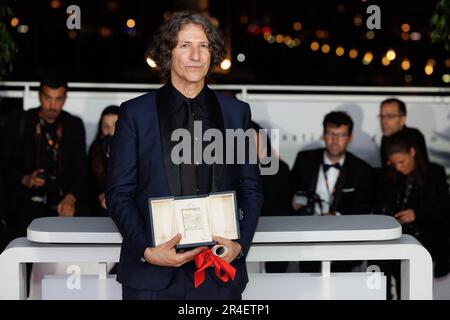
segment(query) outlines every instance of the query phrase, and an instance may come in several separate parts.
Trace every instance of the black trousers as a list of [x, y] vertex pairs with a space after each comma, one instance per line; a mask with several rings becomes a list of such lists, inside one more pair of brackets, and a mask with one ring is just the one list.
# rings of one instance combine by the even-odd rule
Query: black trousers
[[211, 277], [215, 277], [213, 268], [211, 268], [205, 272], [205, 280], [198, 288], [194, 288], [192, 276], [188, 276], [186, 268], [181, 267], [177, 269], [176, 275], [170, 285], [166, 288], [160, 291], [144, 290], [137, 289], [122, 285], [122, 296], [123, 300], [242, 300], [242, 293], [245, 288], [226, 288], [218, 285], [216, 280]]

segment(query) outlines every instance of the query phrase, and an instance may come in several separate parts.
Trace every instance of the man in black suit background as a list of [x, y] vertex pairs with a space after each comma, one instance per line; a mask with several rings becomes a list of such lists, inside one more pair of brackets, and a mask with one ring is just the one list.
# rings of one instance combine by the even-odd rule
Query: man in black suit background
[[[369, 214], [371, 209], [372, 179], [372, 167], [365, 162], [346, 150], [352, 139], [353, 121], [347, 113], [339, 111], [327, 113], [323, 121], [323, 137], [325, 148], [299, 152], [291, 172], [292, 194], [292, 208], [301, 215], [318, 215]], [[348, 272], [361, 263], [342, 261], [332, 263], [332, 272]], [[302, 272], [318, 272], [320, 268], [320, 262], [300, 262], [299, 265]]]
[[380, 124], [383, 135], [380, 148], [380, 154], [382, 167], [386, 167], [388, 161], [385, 148], [386, 139], [396, 133], [401, 132], [410, 140], [418, 154], [417, 156], [423, 158], [423, 161], [429, 161], [425, 140], [423, 134], [418, 129], [409, 127], [406, 126], [407, 114], [406, 104], [402, 101], [396, 98], [389, 98], [381, 102], [380, 107], [380, 115], [379, 113]]
[[372, 167], [365, 162], [346, 150], [352, 139], [353, 122], [350, 116], [344, 112], [336, 111], [326, 115], [323, 122], [323, 139], [325, 143], [325, 148], [299, 152], [291, 173], [291, 181], [293, 188], [292, 207], [301, 214], [365, 214], [370, 212], [371, 206], [371, 197]]

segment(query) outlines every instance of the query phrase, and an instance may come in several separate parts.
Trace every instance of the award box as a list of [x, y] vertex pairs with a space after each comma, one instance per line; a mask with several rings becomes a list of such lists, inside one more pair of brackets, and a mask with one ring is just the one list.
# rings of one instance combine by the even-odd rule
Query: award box
[[210, 246], [216, 244], [211, 237], [218, 236], [233, 240], [238, 239], [240, 235], [239, 230], [239, 223], [236, 196], [235, 191], [228, 192], [212, 193], [208, 195], [175, 197], [153, 198], [149, 199], [149, 218], [150, 226], [149, 231], [155, 247], [171, 239], [179, 232], [182, 236], [181, 240], [176, 248], [179, 249], [184, 249], [202, 246]]

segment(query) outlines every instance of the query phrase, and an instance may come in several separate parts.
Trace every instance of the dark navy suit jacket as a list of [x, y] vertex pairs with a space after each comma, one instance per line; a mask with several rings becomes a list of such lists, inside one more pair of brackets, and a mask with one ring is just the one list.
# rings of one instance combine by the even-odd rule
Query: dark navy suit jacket
[[[142, 261], [145, 249], [153, 244], [148, 231], [149, 198], [175, 196], [181, 193], [179, 168], [172, 163], [170, 156], [172, 147], [176, 142], [171, 142], [171, 111], [158, 102], [164, 87], [123, 103], [120, 112], [111, 149], [111, 155], [108, 166], [108, 181], [106, 196], [109, 213], [123, 237], [118, 274], [118, 282], [133, 288], [145, 290], [162, 290], [170, 285], [175, 274], [176, 268], [156, 266]], [[254, 164], [214, 164], [213, 169], [212, 192], [236, 190], [238, 208], [244, 213], [240, 219], [240, 237], [238, 241], [241, 245], [245, 256], [248, 252], [255, 231], [262, 204], [262, 194], [258, 166]], [[220, 108], [224, 129], [248, 129], [251, 117], [249, 104], [215, 92]], [[223, 285], [218, 279], [217, 284], [229, 288], [244, 288], [248, 280], [245, 258], [235, 260], [232, 264], [237, 271], [235, 280]], [[191, 268], [194, 262], [189, 262]]]

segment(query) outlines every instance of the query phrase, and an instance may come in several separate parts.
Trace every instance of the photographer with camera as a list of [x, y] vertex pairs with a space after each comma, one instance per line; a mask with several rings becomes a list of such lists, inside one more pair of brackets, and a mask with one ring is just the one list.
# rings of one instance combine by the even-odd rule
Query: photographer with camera
[[15, 226], [19, 235], [25, 235], [27, 226], [35, 218], [50, 216], [74, 216], [77, 210], [77, 205], [84, 183], [86, 159], [85, 148], [85, 130], [82, 120], [62, 110], [66, 100], [67, 90], [67, 83], [57, 74], [47, 74], [40, 83], [39, 94], [40, 107], [23, 112], [10, 114], [6, 121], [4, 143], [2, 147], [4, 162], [3, 169], [6, 177], [11, 205], [11, 211], [8, 217]]
[[298, 214], [311, 215], [362, 214], [370, 212], [371, 200], [372, 168], [366, 162], [346, 150], [352, 138], [353, 122], [350, 116], [344, 112], [336, 111], [327, 114], [323, 121], [323, 137], [325, 148], [299, 152], [291, 172], [292, 193], [292, 207]]
[[[292, 206], [296, 213], [302, 215], [323, 215], [362, 214], [369, 213], [371, 208], [372, 178], [372, 168], [366, 162], [346, 150], [351, 141], [353, 129], [353, 121], [347, 113], [339, 111], [327, 113], [323, 121], [323, 137], [325, 148], [299, 152], [291, 172], [291, 181], [293, 188], [291, 194]], [[332, 272], [349, 271], [354, 267], [358, 266], [360, 262], [332, 262]], [[321, 263], [314, 262], [299, 262], [301, 272], [319, 272]]]

